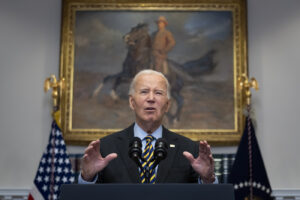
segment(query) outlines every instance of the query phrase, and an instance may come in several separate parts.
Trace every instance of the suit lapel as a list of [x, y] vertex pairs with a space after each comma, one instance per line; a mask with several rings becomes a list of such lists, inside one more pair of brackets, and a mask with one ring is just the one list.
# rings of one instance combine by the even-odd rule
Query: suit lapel
[[120, 157], [123, 161], [128, 171], [129, 176], [131, 180], [133, 183], [137, 183], [140, 181], [139, 178], [139, 173], [137, 165], [134, 162], [129, 156], [128, 153], [129, 147], [129, 143], [132, 139], [134, 135], [133, 130], [134, 125], [132, 125], [123, 131], [125, 132], [121, 134], [120, 134], [117, 139], [117, 145], [118, 153]]
[[[167, 142], [168, 143], [167, 156], [165, 160], [161, 161], [158, 167], [157, 177], [156, 181], [157, 183], [161, 183], [165, 180], [172, 165], [174, 161], [175, 155], [177, 154], [178, 148], [176, 144], [177, 144], [177, 140], [178, 138], [172, 136], [169, 131], [165, 128], [163, 126], [163, 131], [162, 136]], [[174, 147], [173, 147], [174, 144], [176, 146]], [[171, 148], [170, 145], [172, 145], [172, 146]]]

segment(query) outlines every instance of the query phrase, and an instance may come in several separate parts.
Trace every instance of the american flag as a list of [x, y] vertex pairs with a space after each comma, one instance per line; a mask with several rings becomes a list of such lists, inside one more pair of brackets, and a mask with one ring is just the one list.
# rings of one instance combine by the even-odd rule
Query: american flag
[[75, 179], [75, 175], [72, 169], [69, 157], [66, 151], [66, 146], [60, 129], [54, 119], [52, 126], [48, 144], [46, 149], [40, 161], [38, 169], [34, 180], [34, 184], [33, 188], [29, 194], [28, 200], [53, 200], [58, 199], [61, 184], [68, 184], [73, 183]]

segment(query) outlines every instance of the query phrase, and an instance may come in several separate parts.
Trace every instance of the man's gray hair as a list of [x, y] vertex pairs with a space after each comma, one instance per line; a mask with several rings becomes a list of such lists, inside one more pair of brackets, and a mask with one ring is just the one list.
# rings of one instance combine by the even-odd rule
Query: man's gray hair
[[128, 94], [132, 96], [133, 94], [134, 96], [135, 90], [136, 81], [139, 76], [147, 74], [152, 75], [157, 75], [162, 77], [165, 81], [167, 88], [167, 98], [170, 99], [170, 86], [169, 82], [166, 77], [165, 77], [163, 73], [150, 69], [147, 69], [143, 70], [136, 74], [131, 83], [129, 88], [129, 92]]

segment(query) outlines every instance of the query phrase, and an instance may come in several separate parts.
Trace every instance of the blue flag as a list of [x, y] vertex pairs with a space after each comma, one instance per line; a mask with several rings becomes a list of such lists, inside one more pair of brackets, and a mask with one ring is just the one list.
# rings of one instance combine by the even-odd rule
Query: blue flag
[[246, 119], [246, 123], [244, 132], [241, 139], [236, 156], [229, 178], [229, 183], [232, 183], [234, 185], [235, 195], [236, 200], [254, 199], [258, 199], [269, 200], [273, 199], [271, 196], [272, 191], [265, 168], [264, 164], [257, 141], [255, 134], [254, 128], [251, 120], [249, 116]]

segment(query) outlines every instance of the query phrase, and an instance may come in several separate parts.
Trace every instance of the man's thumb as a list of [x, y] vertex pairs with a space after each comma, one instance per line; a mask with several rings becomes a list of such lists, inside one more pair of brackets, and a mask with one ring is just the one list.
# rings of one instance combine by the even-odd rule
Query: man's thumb
[[117, 158], [118, 155], [116, 153], [112, 153], [108, 155], [104, 158], [107, 163], [108, 163], [112, 160], [116, 158]]
[[192, 154], [186, 151], [184, 151], [183, 154], [190, 163], [191, 165], [194, 161], [194, 158]]

